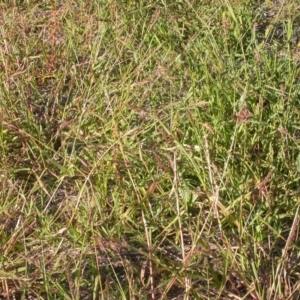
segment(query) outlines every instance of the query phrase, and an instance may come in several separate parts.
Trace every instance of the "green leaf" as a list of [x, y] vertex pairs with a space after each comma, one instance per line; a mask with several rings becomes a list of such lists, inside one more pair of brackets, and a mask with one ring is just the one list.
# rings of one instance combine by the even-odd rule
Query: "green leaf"
[[296, 161], [296, 167], [298, 172], [300, 173], [300, 155], [299, 153]]

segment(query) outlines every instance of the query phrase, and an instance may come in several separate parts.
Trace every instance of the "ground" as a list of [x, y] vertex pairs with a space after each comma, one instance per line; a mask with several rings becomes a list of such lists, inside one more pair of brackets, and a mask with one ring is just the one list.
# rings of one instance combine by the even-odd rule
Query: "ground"
[[1, 3], [0, 92], [1, 199], [0, 206], [1, 225], [0, 299], [279, 299], [299, 299], [299, 174], [297, 168], [299, 132], [299, 5], [297, 1], [156, 1], [33, 1]]

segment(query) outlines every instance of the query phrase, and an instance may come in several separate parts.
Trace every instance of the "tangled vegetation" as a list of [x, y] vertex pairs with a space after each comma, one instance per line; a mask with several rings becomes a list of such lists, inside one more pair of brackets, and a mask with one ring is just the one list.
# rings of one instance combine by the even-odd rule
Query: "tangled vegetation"
[[0, 94], [1, 199], [0, 206], [0, 299], [190, 299], [299, 299], [299, 175], [296, 162], [299, 154], [300, 127], [297, 121], [300, 114], [299, 56], [300, 22], [298, 1], [208, 1], [166, 1], [70, 0], [60, 1], [1, 1]]

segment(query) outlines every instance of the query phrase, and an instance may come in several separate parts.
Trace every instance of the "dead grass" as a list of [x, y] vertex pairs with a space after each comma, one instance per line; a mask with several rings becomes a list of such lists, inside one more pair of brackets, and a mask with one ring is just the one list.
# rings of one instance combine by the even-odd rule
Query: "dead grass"
[[[294, 163], [298, 154], [299, 127], [297, 123], [299, 112], [297, 44], [291, 39], [297, 32], [298, 21], [290, 12], [298, 9], [296, 2], [284, 3], [266, 25], [262, 25], [260, 10], [275, 9], [275, 3], [253, 8], [250, 3], [232, 1], [176, 2], [168, 4], [108, 1], [86, 3], [72, 0], [62, 3], [29, 1], [25, 3], [1, 4], [0, 93], [1, 200], [0, 211], [1, 220], [0, 299], [133, 299], [295, 299], [299, 298], [298, 219], [298, 174]], [[275, 32], [281, 26], [284, 39], [279, 39]]]

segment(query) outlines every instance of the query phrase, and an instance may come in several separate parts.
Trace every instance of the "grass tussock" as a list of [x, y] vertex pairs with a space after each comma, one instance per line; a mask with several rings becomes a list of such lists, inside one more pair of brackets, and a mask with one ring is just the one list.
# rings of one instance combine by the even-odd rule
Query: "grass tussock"
[[299, 152], [299, 43], [300, 33], [297, 1], [198, 1], [73, 1], [33, 1], [1, 3], [0, 91], [1, 203], [0, 299], [85, 299], [299, 299], [299, 176], [296, 163]]

